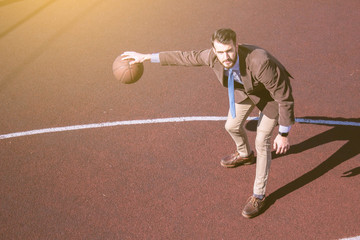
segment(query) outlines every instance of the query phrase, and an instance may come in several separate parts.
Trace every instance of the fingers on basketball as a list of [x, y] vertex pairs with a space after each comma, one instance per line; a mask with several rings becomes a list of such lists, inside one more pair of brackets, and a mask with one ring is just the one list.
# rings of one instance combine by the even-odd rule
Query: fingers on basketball
[[140, 79], [143, 74], [144, 70], [143, 64], [141, 63], [136, 63], [130, 64], [134, 59], [129, 58], [125, 58], [122, 56], [118, 56], [113, 63], [112, 70], [113, 70], [113, 74], [116, 80], [117, 80], [124, 84], [131, 84], [136, 82]]

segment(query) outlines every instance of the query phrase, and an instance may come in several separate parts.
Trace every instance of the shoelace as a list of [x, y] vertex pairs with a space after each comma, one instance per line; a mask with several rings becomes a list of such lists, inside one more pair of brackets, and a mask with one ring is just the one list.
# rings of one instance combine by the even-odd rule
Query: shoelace
[[250, 203], [253, 205], [251, 206], [258, 207], [259, 203], [261, 200], [253, 196], [252, 196], [250, 200]]

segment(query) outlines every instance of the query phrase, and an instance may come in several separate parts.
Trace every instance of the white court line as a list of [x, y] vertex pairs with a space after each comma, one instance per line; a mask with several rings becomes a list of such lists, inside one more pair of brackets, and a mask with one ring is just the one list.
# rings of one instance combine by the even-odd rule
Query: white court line
[[[12, 133], [0, 135], [0, 140], [5, 139], [26, 136], [48, 133], [62, 132], [67, 131], [71, 131], [85, 129], [90, 129], [108, 127], [130, 125], [150, 124], [159, 123], [185, 122], [198, 121], [225, 121], [228, 117], [204, 116], [200, 116], [198, 117], [186, 117], [164, 118], [153, 119], [139, 120], [119, 121], [113, 122], [107, 122], [94, 124], [78, 125], [62, 127], [47, 128], [43, 129], [33, 130], [21, 132]], [[360, 126], [360, 123], [356, 122], [339, 121], [327, 120], [317, 120], [300, 118], [296, 118], [296, 122], [303, 123], [317, 124], [332, 125], [359, 126]], [[247, 120], [258, 120], [258, 117], [248, 117]]]
[[360, 240], [360, 236], [355, 236], [357, 237], [345, 238], [339, 239], [342, 240]]
[[70, 131], [85, 129], [89, 129], [107, 127], [119, 126], [130, 125], [151, 124], [156, 123], [166, 123], [177, 122], [200, 121], [219, 121], [226, 120], [226, 117], [178, 117], [176, 118], [161, 118], [157, 119], [135, 120], [124, 121], [108, 122], [95, 124], [77, 125], [72, 126], [60, 127], [42, 129], [20, 132], [12, 133], [0, 135], [0, 139], [14, 138], [17, 137], [33, 135], [47, 133]]
[[[153, 119], [124, 121], [108, 122], [95, 124], [77, 125], [64, 127], [60, 127], [50, 128], [20, 132], [0, 135], [0, 139], [5, 139], [33, 135], [39, 134], [59, 132], [79, 130], [84, 129], [89, 129], [107, 127], [117, 126], [132, 125], [146, 124], [161, 123], [182, 122], [197, 121], [225, 121], [228, 117], [222, 117], [210, 116], [206, 117], [188, 117], [166, 118]], [[341, 121], [325, 120], [316, 120], [310, 119], [296, 118], [296, 122], [303, 123], [317, 124], [332, 125], [360, 126], [360, 123], [354, 122]], [[339, 239], [342, 240], [360, 240], [360, 236], [355, 236], [357, 237]], [[247, 120], [258, 120], [258, 117], [248, 117]]]

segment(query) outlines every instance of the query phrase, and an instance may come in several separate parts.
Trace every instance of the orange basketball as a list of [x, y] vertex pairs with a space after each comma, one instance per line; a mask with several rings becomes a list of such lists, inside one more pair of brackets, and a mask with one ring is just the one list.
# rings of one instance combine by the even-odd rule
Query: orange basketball
[[129, 64], [130, 61], [131, 63], [131, 60], [123, 60], [121, 56], [118, 56], [113, 63], [113, 73], [116, 79], [122, 83], [126, 84], [130, 84], [134, 83], [140, 79], [144, 71], [144, 68], [142, 63]]

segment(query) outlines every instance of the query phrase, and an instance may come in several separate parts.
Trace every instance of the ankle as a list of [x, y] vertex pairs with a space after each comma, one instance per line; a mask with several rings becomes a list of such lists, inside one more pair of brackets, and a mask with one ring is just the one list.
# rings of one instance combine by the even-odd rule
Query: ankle
[[238, 151], [240, 157], [245, 158], [247, 158], [251, 156], [253, 152], [251, 151], [248, 153], [246, 153]]
[[258, 199], [263, 200], [265, 196], [266, 195], [262, 195], [254, 194], [252, 195]]

